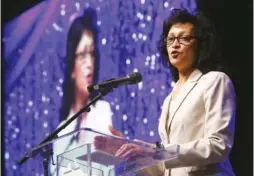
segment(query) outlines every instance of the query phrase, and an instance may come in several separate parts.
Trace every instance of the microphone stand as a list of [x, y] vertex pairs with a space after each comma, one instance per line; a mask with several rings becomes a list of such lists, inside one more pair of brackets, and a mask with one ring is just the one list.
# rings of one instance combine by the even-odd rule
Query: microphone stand
[[34, 152], [29, 152], [17, 162], [19, 163], [17, 164], [21, 165], [25, 162], [30, 158], [36, 156], [40, 152], [43, 158], [44, 176], [48, 176], [48, 169], [49, 161], [49, 157], [53, 155], [53, 150], [48, 147], [50, 146], [46, 145], [39, 149], [35, 149], [37, 148], [41, 145], [51, 141], [57, 138], [58, 133], [64, 129], [67, 126], [81, 114], [86, 111], [88, 112], [91, 110], [90, 107], [93, 104], [104, 96], [106, 95], [114, 89], [112, 88], [116, 88], [116, 86], [112, 85], [114, 86], [109, 86], [104, 88], [99, 89], [100, 93], [89, 103], [81, 109], [69, 119], [61, 126], [54, 131], [49, 135], [38, 145], [30, 150]]

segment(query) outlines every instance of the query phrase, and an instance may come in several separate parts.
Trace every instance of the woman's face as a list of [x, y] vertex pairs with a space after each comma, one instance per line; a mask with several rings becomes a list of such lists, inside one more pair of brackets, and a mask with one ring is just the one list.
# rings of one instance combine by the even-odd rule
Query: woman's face
[[76, 55], [74, 69], [72, 73], [72, 79], [74, 79], [75, 88], [77, 88], [75, 90], [84, 95], [88, 97], [89, 93], [87, 90], [87, 86], [91, 85], [93, 83], [94, 65], [95, 59], [93, 54], [94, 50], [94, 45], [93, 34], [89, 31], [84, 31], [78, 44], [76, 50]]
[[[197, 39], [193, 38], [194, 37], [194, 28], [193, 24], [189, 23], [179, 23], [172, 25], [172, 26], [169, 31], [166, 42], [167, 46], [167, 49], [170, 63], [176, 68], [180, 71], [186, 71], [192, 68], [195, 60], [197, 47]], [[176, 38], [174, 37], [178, 37], [178, 41]]]

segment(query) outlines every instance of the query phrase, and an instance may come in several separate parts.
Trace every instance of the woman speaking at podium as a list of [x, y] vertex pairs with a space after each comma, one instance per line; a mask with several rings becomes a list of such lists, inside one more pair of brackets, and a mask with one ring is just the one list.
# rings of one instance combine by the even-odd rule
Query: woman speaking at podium
[[[164, 21], [163, 30], [159, 44], [160, 54], [165, 65], [168, 66], [176, 83], [172, 91], [164, 101], [158, 129], [161, 140], [159, 147], [167, 149], [167, 147], [177, 144], [179, 145], [179, 156], [177, 159], [153, 166], [139, 171], [145, 175], [157, 176], [161, 175], [170, 176], [233, 176], [234, 174], [229, 159], [229, 155], [233, 145], [235, 122], [235, 116], [236, 108], [234, 87], [230, 79], [222, 70], [220, 62], [220, 55], [217, 49], [216, 37], [214, 28], [204, 16], [200, 12], [194, 15], [183, 9], [172, 9], [171, 16]], [[142, 147], [132, 144], [123, 144], [114, 155], [126, 159], [142, 151]], [[93, 140], [98, 149], [101, 147], [100, 143], [106, 141], [99, 137]], [[125, 136], [111, 127], [110, 126], [111, 133], [118, 136]], [[139, 142], [147, 143], [138, 139]], [[149, 144], [154, 147], [154, 144]]]

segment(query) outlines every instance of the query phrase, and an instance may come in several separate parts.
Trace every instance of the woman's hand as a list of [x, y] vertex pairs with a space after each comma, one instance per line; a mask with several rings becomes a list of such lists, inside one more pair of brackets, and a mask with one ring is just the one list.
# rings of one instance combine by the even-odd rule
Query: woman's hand
[[[122, 139], [106, 136], [96, 136], [94, 139], [94, 145], [96, 150], [98, 150], [114, 155], [123, 159], [128, 159], [134, 156], [148, 156], [152, 155], [155, 151], [151, 148], [156, 146], [155, 145], [150, 143], [144, 142], [145, 141], [135, 139], [134, 141], [138, 143], [145, 145], [143, 146], [137, 144], [129, 143], [128, 143]], [[118, 131], [111, 126], [109, 126], [109, 131], [115, 136], [121, 137], [125, 137], [125, 135], [119, 131]]]
[[[126, 143], [123, 139], [118, 139], [113, 137], [105, 136], [96, 136], [94, 139], [94, 145], [96, 150], [98, 150], [114, 155], [121, 146]], [[118, 131], [111, 126], [109, 126], [109, 131], [115, 136], [122, 137], [126, 137], [119, 131]]]
[[123, 159], [128, 159], [135, 156], [137, 157], [138, 156], [142, 157], [149, 156], [153, 155], [155, 152], [151, 147], [155, 147], [155, 145], [150, 143], [144, 142], [145, 141], [135, 139], [134, 141], [144, 145], [146, 146], [137, 145], [139, 144], [127, 143], [122, 145], [116, 153], [115, 156], [119, 157]]

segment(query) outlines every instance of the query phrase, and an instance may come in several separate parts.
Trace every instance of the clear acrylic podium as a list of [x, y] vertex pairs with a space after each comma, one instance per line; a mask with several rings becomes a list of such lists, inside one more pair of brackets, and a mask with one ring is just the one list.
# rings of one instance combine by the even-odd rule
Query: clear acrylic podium
[[[53, 162], [51, 162], [49, 166], [50, 174], [48, 175], [61, 176], [109, 176], [134, 175], [137, 171], [159, 163], [175, 159], [178, 157], [179, 145], [174, 145], [166, 149], [158, 149], [152, 148], [146, 145], [123, 138], [99, 132], [89, 128], [82, 128], [82, 129], [63, 135], [52, 141], [39, 146], [30, 151], [28, 155], [34, 156], [40, 152], [53, 147]], [[116, 151], [124, 144], [127, 145], [137, 145], [149, 152], [141, 152], [134, 156], [125, 160], [115, 156]], [[100, 144], [95, 145], [94, 142], [95, 138], [98, 140], [103, 139]]]

